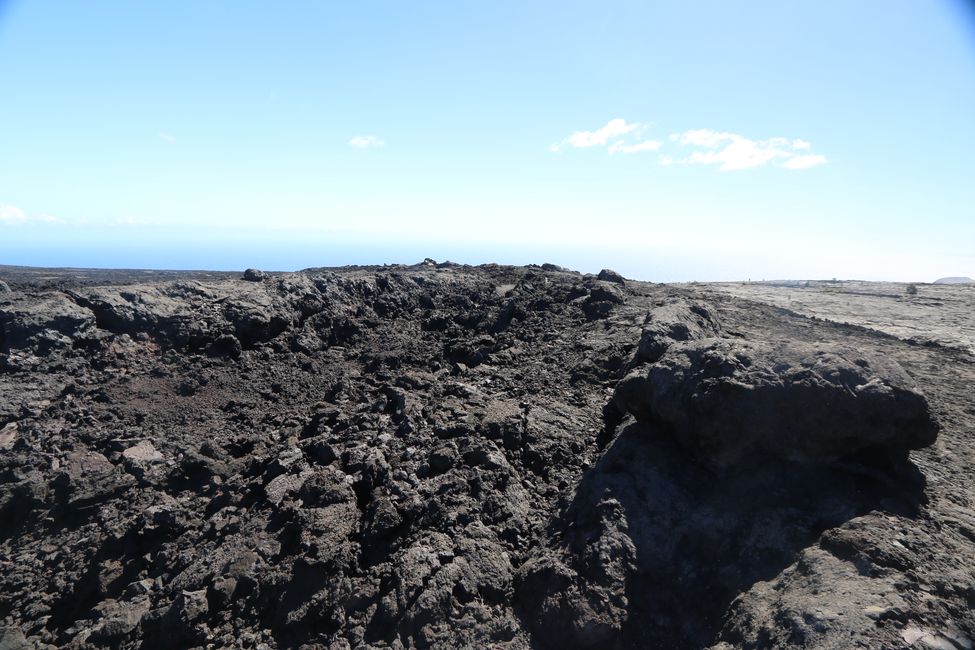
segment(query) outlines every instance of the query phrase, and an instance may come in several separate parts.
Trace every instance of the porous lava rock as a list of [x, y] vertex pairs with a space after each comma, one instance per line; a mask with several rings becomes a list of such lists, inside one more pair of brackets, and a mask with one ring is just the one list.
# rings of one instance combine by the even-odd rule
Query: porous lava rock
[[707, 303], [682, 297], [671, 296], [663, 300], [657, 300], [646, 315], [637, 355], [641, 361], [655, 362], [672, 343], [721, 336], [721, 326], [715, 310]]
[[[0, 297], [0, 642], [15, 647], [126, 648], [198, 647], [372, 649], [483, 648], [516, 650], [744, 647], [898, 647], [917, 642], [965, 644], [974, 637], [975, 540], [972, 496], [975, 414], [963, 398], [975, 390], [975, 373], [960, 352], [921, 346], [694, 288], [605, 279], [555, 267], [426, 263], [308, 270], [248, 282], [239, 273], [0, 268], [13, 291]], [[845, 455], [861, 430], [890, 429], [883, 443], [900, 449], [924, 443], [909, 418], [913, 382], [883, 365], [889, 356], [917, 377], [945, 425], [936, 444], [877, 469], [889, 447]], [[858, 350], [806, 373], [810, 399], [789, 397], [777, 342], [825, 341], [815, 350]], [[798, 421], [808, 413], [837, 427], [794, 457], [776, 447], [770, 422]], [[642, 336], [666, 349], [654, 365], [637, 353]], [[717, 471], [709, 455], [730, 450], [740, 471]], [[701, 448], [695, 435], [714, 436], [722, 419], [736, 434]], [[705, 340], [716, 347], [717, 360], [687, 352]], [[808, 462], [841, 448], [842, 463]], [[653, 371], [672, 394], [650, 388]]]
[[682, 445], [714, 465], [724, 467], [771, 456], [796, 461], [830, 461], [859, 457], [884, 462], [893, 458], [905, 458], [908, 451], [933, 444], [939, 429], [926, 400], [908, 374], [894, 361], [868, 355], [846, 347], [816, 343], [746, 341], [710, 338], [671, 346], [655, 364], [635, 370], [621, 381], [614, 398], [618, 407], [642, 421], [660, 424]]

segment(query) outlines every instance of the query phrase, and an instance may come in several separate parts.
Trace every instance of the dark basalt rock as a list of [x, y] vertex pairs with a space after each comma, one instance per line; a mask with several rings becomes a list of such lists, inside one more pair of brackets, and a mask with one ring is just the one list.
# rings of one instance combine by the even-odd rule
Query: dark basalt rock
[[[973, 411], [966, 410], [975, 375], [965, 358], [703, 291], [545, 267], [467, 266], [427, 261], [421, 264], [310, 270], [245, 280], [239, 274], [0, 269], [15, 290], [0, 296], [0, 646], [86, 648], [244, 647], [249, 648], [490, 648], [511, 650], [745, 647], [902, 647], [921, 638], [962, 647], [974, 636], [975, 526], [971, 513]], [[910, 377], [888, 357], [900, 360], [921, 382], [946, 426], [938, 445], [906, 457], [906, 451], [934, 440], [933, 417]]]
[[639, 360], [652, 362], [658, 360], [671, 343], [721, 336], [720, 324], [714, 309], [704, 302], [675, 297], [670, 297], [655, 304], [647, 313], [637, 354]]
[[793, 342], [773, 343], [714, 339], [671, 345], [655, 364], [636, 369], [621, 382], [614, 397], [617, 406], [642, 421], [662, 425], [683, 446], [715, 466], [726, 467], [771, 456], [801, 462], [861, 458], [882, 464], [893, 458], [905, 458], [908, 452], [934, 443], [938, 429], [924, 396], [917, 389], [914, 382], [896, 362], [837, 346]]
[[597, 279], [601, 281], [605, 281], [623, 285], [625, 284], [625, 279], [622, 275], [615, 271], [610, 269], [603, 269], [597, 274]]

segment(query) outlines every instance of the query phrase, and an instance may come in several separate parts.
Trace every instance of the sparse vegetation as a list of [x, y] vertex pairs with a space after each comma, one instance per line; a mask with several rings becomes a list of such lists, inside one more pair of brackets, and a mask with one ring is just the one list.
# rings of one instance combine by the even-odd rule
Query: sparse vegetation
[[918, 295], [918, 289], [916, 284], [911, 283], [906, 286], [905, 293], [910, 296]]

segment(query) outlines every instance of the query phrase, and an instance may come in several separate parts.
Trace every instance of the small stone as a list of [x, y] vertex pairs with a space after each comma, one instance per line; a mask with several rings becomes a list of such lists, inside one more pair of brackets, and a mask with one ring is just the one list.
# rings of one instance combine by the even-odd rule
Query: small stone
[[503, 466], [503, 461], [498, 453], [482, 448], [478, 448], [473, 450], [469, 451], [464, 454], [464, 460], [467, 465], [472, 466], [483, 467], [487, 469], [497, 469]]
[[177, 601], [178, 610], [182, 618], [187, 621], [193, 621], [205, 615], [208, 611], [208, 602], [206, 596], [206, 589], [194, 591], [182, 591], [180, 596]]
[[237, 358], [241, 356], [243, 350], [241, 342], [235, 336], [228, 334], [224, 334], [212, 342], [207, 349], [207, 355], [211, 357], [220, 358]]
[[165, 458], [162, 453], [155, 449], [151, 442], [147, 440], [143, 440], [137, 444], [123, 451], [121, 456], [128, 460], [140, 463], [154, 463], [163, 462]]
[[18, 426], [16, 422], [10, 422], [2, 428], [0, 428], [0, 449], [7, 449], [12, 447], [16, 439], [18, 430]]
[[123, 595], [127, 598], [132, 598], [151, 593], [155, 587], [155, 581], [149, 578], [133, 582], [126, 586]]

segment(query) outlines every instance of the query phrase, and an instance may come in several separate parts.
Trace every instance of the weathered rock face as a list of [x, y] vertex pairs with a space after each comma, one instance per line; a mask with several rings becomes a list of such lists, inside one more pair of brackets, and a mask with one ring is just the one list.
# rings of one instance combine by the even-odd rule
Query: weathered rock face
[[793, 342], [774, 343], [716, 339], [705, 339], [671, 346], [655, 364], [635, 370], [621, 382], [615, 396], [616, 405], [643, 421], [662, 425], [683, 445], [716, 466], [725, 467], [771, 456], [796, 461], [825, 461], [874, 456], [877, 461], [906, 457], [907, 451], [933, 444], [938, 430], [926, 400], [907, 373], [894, 361], [870, 357], [850, 348]]
[[713, 308], [703, 302], [680, 297], [671, 296], [666, 299], [657, 301], [647, 313], [637, 355], [639, 360], [652, 362], [658, 360], [672, 343], [719, 336], [721, 332], [719, 320]]
[[[0, 644], [30, 647], [99, 647], [406, 648], [703, 648], [718, 642], [738, 646], [896, 647], [922, 639], [963, 645], [974, 636], [975, 526], [970, 491], [975, 465], [975, 415], [958, 406], [945, 421], [950, 442], [904, 457], [903, 450], [931, 440], [930, 417], [907, 375], [884, 358], [892, 350], [924, 383], [940, 416], [954, 395], [975, 391], [975, 371], [943, 351], [902, 345], [857, 329], [815, 321], [691, 290], [568, 272], [558, 267], [471, 267], [429, 261], [415, 266], [314, 270], [293, 274], [138, 274], [30, 272], [0, 268], [14, 290], [0, 299]], [[853, 341], [852, 346], [803, 346], [796, 338]], [[881, 470], [864, 460], [900, 455]], [[717, 340], [719, 314], [733, 340]], [[642, 370], [620, 383], [636, 363]]]
[[48, 293], [32, 301], [16, 300], [8, 307], [0, 310], [0, 347], [13, 347], [45, 353], [54, 348], [70, 346], [76, 341], [80, 341], [93, 332], [95, 325], [94, 315], [67, 296], [59, 293]]

